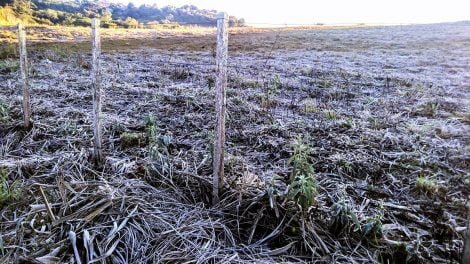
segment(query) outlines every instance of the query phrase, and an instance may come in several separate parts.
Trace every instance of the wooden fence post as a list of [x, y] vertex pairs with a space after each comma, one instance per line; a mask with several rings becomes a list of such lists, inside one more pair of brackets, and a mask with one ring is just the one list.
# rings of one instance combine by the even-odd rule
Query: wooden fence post
[[93, 141], [94, 145], [94, 155], [95, 163], [98, 164], [102, 161], [102, 146], [101, 123], [101, 80], [100, 61], [101, 47], [99, 27], [100, 27], [100, 20], [95, 18], [91, 20], [92, 35], [91, 33], [92, 41], [92, 73], [93, 101], [93, 119], [94, 137]]
[[28, 69], [27, 55], [26, 44], [26, 36], [24, 27], [22, 24], [18, 24], [18, 38], [19, 46], [20, 68], [20, 76], [22, 88], [23, 100], [23, 108], [24, 124], [25, 128], [31, 127], [31, 106], [30, 97]]
[[228, 17], [227, 13], [220, 13], [217, 18], [217, 47], [216, 62], [217, 66], [216, 89], [215, 88], [216, 96], [215, 108], [216, 112], [216, 120], [215, 137], [213, 161], [213, 191], [212, 196], [213, 200], [213, 204], [217, 204], [220, 200], [219, 195], [221, 189], [223, 185], [224, 177], [224, 160], [225, 138], [225, 123], [226, 101], [227, 70], [228, 48]]
[[470, 218], [470, 210], [468, 210], [467, 213], [468, 214], [467, 219], [467, 226], [466, 230], [464, 234], [464, 247], [463, 249], [461, 262], [462, 264], [469, 263], [470, 263]]

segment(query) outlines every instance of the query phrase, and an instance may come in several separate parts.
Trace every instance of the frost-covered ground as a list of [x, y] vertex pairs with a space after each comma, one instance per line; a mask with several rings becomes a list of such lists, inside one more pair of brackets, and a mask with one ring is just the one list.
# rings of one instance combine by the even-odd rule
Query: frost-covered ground
[[[75, 247], [82, 251], [94, 249], [94, 255], [81, 258], [95, 259], [109, 251], [113, 262], [135, 262], [188, 260], [211, 261], [281, 261], [360, 262], [414, 260], [424, 263], [458, 261], [463, 245], [462, 239], [467, 217], [469, 189], [470, 81], [470, 23], [337, 29], [253, 30], [235, 31], [230, 35], [225, 196], [221, 206], [209, 210], [212, 141], [214, 124], [214, 35], [210, 34], [152, 33], [115, 38], [108, 32], [103, 42], [104, 140], [106, 159], [104, 168], [95, 168], [91, 161], [91, 99], [88, 43], [37, 44], [30, 51], [32, 62], [32, 101], [34, 127], [26, 132], [21, 127], [21, 103], [17, 72], [4, 71], [0, 76], [0, 96], [8, 112], [0, 126], [0, 164], [10, 185], [16, 180], [23, 198], [1, 206], [0, 230], [5, 250], [0, 250], [0, 260], [37, 259], [58, 249], [54, 257], [64, 262], [73, 260], [73, 244], [67, 231], [74, 231], [79, 241], [88, 239], [90, 246], [79, 243]], [[310, 150], [309, 161], [314, 167], [318, 193], [313, 207], [301, 217], [285, 196], [291, 170], [292, 141], [300, 136]], [[158, 141], [157, 154], [150, 148], [145, 118], [154, 116]], [[38, 187], [45, 189], [58, 221], [50, 224]], [[278, 213], [265, 197], [273, 197]]]

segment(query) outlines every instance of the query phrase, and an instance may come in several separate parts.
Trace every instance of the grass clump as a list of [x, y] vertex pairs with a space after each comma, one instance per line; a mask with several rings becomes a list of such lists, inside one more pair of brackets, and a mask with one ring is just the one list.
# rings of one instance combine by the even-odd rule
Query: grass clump
[[331, 88], [333, 87], [333, 83], [331, 79], [326, 76], [322, 75], [322, 77], [321, 75], [318, 81], [318, 86], [321, 88]]
[[164, 74], [169, 75], [170, 79], [174, 81], [185, 81], [189, 79], [195, 75], [188, 69], [180, 67], [176, 67], [173, 69], [165, 69], [161, 72]]
[[5, 74], [12, 72], [17, 71], [19, 67], [19, 65], [18, 61], [10, 59], [3, 59], [5, 60], [0, 60], [0, 73]]
[[258, 82], [258, 81], [250, 79], [246, 79], [241, 76], [237, 76], [229, 78], [228, 82], [229, 82], [231, 87], [244, 89], [255, 88], [259, 87], [260, 85]]
[[320, 110], [314, 103], [310, 102], [305, 102], [303, 105], [303, 109], [304, 113], [315, 113], [320, 111]]
[[268, 109], [275, 106], [276, 105], [275, 96], [278, 95], [279, 91], [282, 87], [283, 85], [279, 76], [275, 75], [272, 80], [271, 80], [266, 84], [265, 85], [263, 98], [262, 96], [261, 100], [261, 104], [263, 108]]
[[351, 117], [347, 117], [347, 118], [342, 119], [340, 122], [341, 127], [348, 129], [350, 129], [354, 127], [355, 127], [355, 123], [353, 119]]
[[13, 44], [3, 43], [0, 47], [0, 60], [3, 60], [17, 58], [17, 49], [15, 45]]
[[20, 195], [21, 192], [17, 181], [14, 181], [11, 185], [8, 181], [8, 173], [4, 170], [0, 170], [0, 205], [6, 204], [15, 201], [19, 199]]
[[415, 183], [414, 189], [419, 193], [427, 195], [432, 195], [437, 193], [439, 189], [439, 187], [437, 183], [432, 179], [428, 177], [424, 176], [418, 176]]
[[433, 117], [437, 115], [439, 108], [439, 103], [430, 101], [431, 102], [427, 102], [421, 106], [419, 110], [419, 113], [425, 116], [428, 116]]
[[337, 112], [336, 112], [333, 110], [324, 110], [323, 112], [326, 119], [333, 121], [338, 119], [339, 118]]
[[131, 133], [125, 132], [121, 135], [120, 142], [121, 146], [127, 148], [127, 147], [140, 146], [143, 142], [144, 141], [141, 135], [137, 133]]
[[317, 191], [317, 187], [314, 173], [314, 169], [312, 165], [309, 161], [310, 150], [310, 146], [304, 142], [302, 138], [298, 137], [293, 144], [293, 154], [289, 161], [293, 168], [292, 170], [288, 194], [288, 198], [296, 203], [303, 209], [307, 209], [313, 205]]
[[412, 88], [417, 91], [420, 92], [424, 91], [425, 87], [422, 83], [417, 83], [413, 85], [412, 84]]

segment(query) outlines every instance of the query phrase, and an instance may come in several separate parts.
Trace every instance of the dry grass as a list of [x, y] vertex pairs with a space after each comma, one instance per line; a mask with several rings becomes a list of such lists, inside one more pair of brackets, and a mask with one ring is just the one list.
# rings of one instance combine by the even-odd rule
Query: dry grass
[[[399, 261], [404, 257], [419, 263], [458, 261], [462, 245], [462, 229], [466, 222], [468, 190], [468, 135], [446, 131], [447, 137], [440, 136], [432, 127], [451, 124], [465, 132], [466, 119], [445, 116], [465, 116], [468, 106], [458, 99], [466, 96], [462, 84], [469, 83], [459, 72], [440, 77], [446, 65], [429, 63], [421, 73], [403, 53], [422, 52], [417, 61], [432, 62], [436, 45], [454, 50], [442, 54], [442, 63], [454, 63], [455, 69], [465, 65], [466, 51], [458, 34], [446, 45], [441, 45], [447, 28], [431, 28], [427, 35], [408, 35], [405, 51], [399, 34], [415, 32], [413, 28], [363, 28], [316, 31], [285, 31], [278, 38], [276, 30], [231, 35], [228, 91], [226, 180], [221, 205], [210, 208], [211, 159], [214, 121], [213, 86], [214, 60], [212, 56], [213, 36], [173, 36], [156, 40], [123, 39], [112, 42], [105, 39], [103, 59], [105, 163], [100, 168], [93, 165], [91, 155], [91, 102], [88, 43], [39, 43], [29, 51], [32, 59], [33, 129], [22, 130], [17, 72], [0, 74], [0, 94], [9, 117], [0, 123], [0, 167], [8, 173], [6, 181], [10, 187], [15, 182], [22, 191], [21, 198], [0, 207], [0, 232], [4, 247], [0, 252], [0, 262], [34, 262], [48, 260], [65, 263], [103, 259], [106, 263], [191, 262], [269, 263], [302, 262], [374, 263]], [[291, 140], [297, 135], [305, 135], [310, 150], [305, 158], [315, 171], [316, 187], [315, 203], [303, 211], [287, 195], [293, 165], [288, 163], [292, 153]], [[438, 183], [447, 186], [449, 192], [426, 196], [416, 191], [417, 175], [432, 175]], [[440, 101], [435, 115], [415, 114], [422, 104]], [[403, 62], [409, 71], [378, 67], [385, 61], [392, 66]], [[417, 49], [422, 39], [434, 39], [425, 50]], [[410, 124], [421, 127], [432, 126], [421, 134], [410, 128]], [[458, 111], [442, 102], [444, 98], [457, 104]], [[357, 50], [367, 50], [367, 57], [352, 56]], [[269, 108], [262, 105], [266, 93], [272, 103]], [[364, 36], [371, 42], [363, 44]]]

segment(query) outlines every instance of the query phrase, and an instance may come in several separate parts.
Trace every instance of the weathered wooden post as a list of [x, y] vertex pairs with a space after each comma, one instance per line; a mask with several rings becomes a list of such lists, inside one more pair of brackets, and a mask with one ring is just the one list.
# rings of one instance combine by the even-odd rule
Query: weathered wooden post
[[91, 20], [92, 34], [91, 33], [92, 40], [92, 74], [93, 100], [93, 119], [94, 137], [93, 141], [94, 145], [94, 155], [95, 163], [99, 164], [102, 160], [102, 147], [101, 124], [101, 79], [100, 62], [101, 46], [99, 29], [100, 25], [100, 20], [95, 18]]
[[470, 217], [470, 212], [466, 213], [469, 215], [467, 218], [467, 226], [466, 231], [464, 235], [464, 248], [463, 250], [461, 264], [470, 263], [470, 221], [468, 218]]
[[24, 124], [25, 128], [31, 127], [31, 106], [30, 97], [28, 69], [27, 55], [26, 44], [26, 36], [24, 27], [22, 24], [18, 24], [18, 38], [19, 46], [20, 68], [20, 76], [22, 88], [23, 100], [23, 110]]
[[217, 49], [216, 56], [217, 72], [215, 92], [216, 92], [216, 100], [215, 104], [216, 116], [215, 141], [214, 145], [213, 166], [213, 204], [217, 204], [219, 201], [219, 194], [223, 185], [224, 173], [224, 160], [225, 138], [225, 123], [226, 101], [227, 70], [228, 48], [228, 15], [225, 13], [220, 13], [217, 18]]

